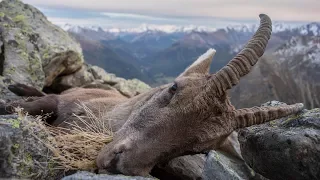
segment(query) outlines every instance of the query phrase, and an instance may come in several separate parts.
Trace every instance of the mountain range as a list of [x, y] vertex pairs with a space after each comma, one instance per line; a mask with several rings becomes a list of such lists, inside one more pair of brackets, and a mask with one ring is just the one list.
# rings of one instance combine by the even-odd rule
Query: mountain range
[[[245, 25], [231, 26], [219, 29], [212, 29], [206, 28], [165, 26], [160, 28], [144, 26], [140, 28], [130, 29], [104, 29], [97, 27], [85, 27], [67, 25], [63, 27], [79, 41], [83, 49], [85, 58], [88, 63], [98, 65], [110, 72], [126, 78], [138, 78], [154, 86], [170, 82], [199, 56], [209, 48], [214, 48], [218, 51], [215, 56], [210, 70], [214, 72], [222, 67], [240, 51], [251, 37], [257, 28], [255, 25]], [[320, 81], [319, 50], [320, 23], [310, 23], [299, 26], [294, 26], [283, 23], [275, 23], [273, 26], [273, 33], [268, 45], [265, 55], [262, 59], [260, 65], [232, 92], [234, 104], [238, 107], [243, 107], [257, 105], [269, 99], [276, 99], [291, 103], [288, 99], [295, 99], [305, 103], [309, 108], [320, 107], [320, 98], [315, 97], [315, 93], [320, 93], [319, 88]], [[255, 89], [253, 84], [266, 87], [252, 93], [246, 93], [250, 90]]]

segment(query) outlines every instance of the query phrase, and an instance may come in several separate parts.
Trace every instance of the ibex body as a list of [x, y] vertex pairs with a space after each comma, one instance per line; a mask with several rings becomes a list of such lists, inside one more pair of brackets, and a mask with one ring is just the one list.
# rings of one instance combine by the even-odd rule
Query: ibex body
[[172, 83], [158, 87], [137, 96], [129, 99], [116, 92], [93, 89], [73, 89], [61, 95], [50, 95], [37, 98], [30, 102], [19, 102], [11, 105], [22, 107], [31, 114], [38, 114], [42, 112], [54, 112], [56, 119], [51, 123], [58, 126], [68, 126], [65, 122], [75, 120], [71, 118], [72, 113], [79, 114], [84, 113], [75, 104], [79, 99], [89, 107], [105, 106], [106, 120], [111, 122], [115, 131], [114, 140], [103, 148], [97, 159], [97, 164], [99, 168], [130, 175], [145, 175], [149, 173], [153, 166], [160, 162], [164, 162], [172, 158], [186, 154], [202, 152], [206, 150], [222, 148], [221, 146], [226, 139], [234, 130], [252, 125], [259, 124], [276, 119], [298, 112], [303, 108], [302, 104], [289, 105], [277, 107], [256, 107], [236, 110], [231, 104], [227, 95], [227, 90], [238, 83], [241, 77], [249, 73], [252, 68], [263, 54], [271, 34], [271, 19], [265, 15], [260, 15], [261, 23], [256, 33], [241, 52], [216, 74], [209, 74], [209, 68], [215, 52], [212, 48], [189, 67]]

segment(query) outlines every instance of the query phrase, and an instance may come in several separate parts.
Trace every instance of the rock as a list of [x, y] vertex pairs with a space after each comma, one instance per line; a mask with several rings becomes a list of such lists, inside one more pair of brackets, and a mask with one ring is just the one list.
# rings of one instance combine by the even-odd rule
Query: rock
[[[34, 127], [32, 131], [26, 127], [25, 121], [22, 120], [19, 116], [15, 115], [8, 115], [4, 116], [0, 116], [0, 178], [20, 178], [27, 179], [55, 179], [55, 177], [59, 177], [59, 174], [63, 174], [61, 171], [54, 169], [55, 165], [51, 158], [51, 153], [39, 139], [35, 138], [34, 134], [40, 133], [42, 132], [35, 128]], [[28, 117], [27, 121], [35, 121]]]
[[95, 79], [104, 81], [101, 83], [104, 84], [108, 84], [112, 86], [124, 95], [128, 97], [132, 97], [139, 94], [144, 92], [150, 89], [150, 86], [139, 80], [138, 79], [126, 80], [122, 78], [117, 77], [113, 74], [108, 73], [103, 70], [102, 68], [95, 66], [93, 66], [89, 69], [93, 75]]
[[203, 177], [204, 180], [221, 179], [221, 180], [228, 179], [236, 180], [253, 179], [259, 179], [259, 175], [255, 174], [255, 172], [248, 167], [244, 161], [238, 159], [223, 153], [216, 151], [211, 150], [213, 151], [210, 151], [207, 157], [204, 168]]
[[[161, 179], [171, 179], [192, 180], [196, 180], [203, 179], [203, 172], [205, 161], [206, 159], [205, 154], [199, 154], [195, 155], [190, 155], [178, 157], [171, 160], [167, 163], [162, 165], [157, 165], [156, 169], [153, 170], [155, 176], [159, 177]], [[167, 178], [170, 177], [172, 178]]]
[[84, 66], [82, 61], [79, 61], [79, 55], [77, 52], [71, 51], [65, 51], [67, 52], [57, 53], [55, 54], [48, 65], [44, 67], [44, 71], [46, 75], [46, 79], [45, 84], [47, 86], [51, 86], [56, 77], [66, 75], [76, 76], [80, 76], [84, 77], [88, 74], [86, 70], [88, 69]]
[[97, 79], [102, 80], [104, 84], [108, 84], [112, 86], [121, 82], [126, 81], [126, 80], [122, 78], [116, 77], [116, 75], [109, 73], [108, 73], [103, 69], [97, 66], [92, 66], [90, 69], [90, 70], [96, 80]]
[[115, 85], [114, 87], [124, 95], [130, 97], [132, 97], [139, 94], [144, 92], [150, 89], [150, 86], [137, 79], [131, 79], [133, 80], [122, 81]]
[[219, 151], [212, 150], [206, 155], [204, 154], [190, 155], [178, 157], [171, 160], [167, 163], [163, 165], [158, 165], [153, 171], [153, 175], [162, 179], [188, 180], [208, 180], [217, 179], [222, 180], [226, 179], [241, 180], [247, 179], [256, 180], [264, 180], [265, 178], [258, 174], [253, 171], [244, 161], [232, 155], [227, 154]]
[[255, 126], [241, 130], [239, 134], [239, 139], [241, 147], [242, 155], [247, 163], [257, 172], [266, 177], [272, 179], [320, 179], [320, 109], [315, 109], [311, 110], [306, 110], [298, 115], [294, 115], [267, 123], [261, 125]]
[[67, 75], [75, 72], [81, 68], [83, 61], [82, 51], [79, 44], [68, 35], [65, 31], [49, 22], [45, 16], [37, 9], [18, 0], [4, 0], [0, 2], [0, 10], [1, 14], [0, 19], [0, 42], [1, 47], [0, 58], [0, 98], [9, 99], [15, 96], [6, 89], [7, 86], [14, 83], [21, 83], [35, 87], [40, 90], [45, 86], [50, 86], [54, 79], [60, 75]]
[[51, 90], [55, 90], [53, 91], [59, 93], [67, 89], [75, 87], [80, 87], [84, 85], [92, 83], [95, 79], [91, 72], [89, 70], [87, 66], [88, 65], [83, 65], [80, 70], [79, 70], [72, 74], [64, 76], [61, 76], [55, 79], [53, 83], [50, 87]]
[[89, 173], [91, 172], [80, 171], [82, 172], [77, 172], [77, 173], [63, 178], [62, 180], [79, 180], [77, 179], [86, 180], [155, 180], [155, 178], [149, 178], [133, 176], [115, 175], [99, 174]]

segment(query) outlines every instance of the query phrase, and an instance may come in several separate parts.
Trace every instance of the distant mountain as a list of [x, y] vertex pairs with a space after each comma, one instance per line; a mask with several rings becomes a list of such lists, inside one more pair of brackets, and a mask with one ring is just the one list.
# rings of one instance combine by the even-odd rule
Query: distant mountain
[[273, 99], [288, 103], [296, 103], [300, 102], [304, 103], [307, 108], [311, 108], [320, 107], [320, 57], [320, 36], [300, 35], [293, 37], [272, 53], [265, 55], [251, 73], [242, 79], [239, 85], [232, 90], [231, 97], [232, 102], [239, 108], [258, 105], [271, 99]]
[[[213, 48], [217, 49], [217, 53], [213, 62], [212, 71], [216, 71], [225, 65], [235, 54], [239, 52], [251, 37], [258, 27], [257, 25], [243, 25], [230, 26], [220, 29], [215, 29], [200, 27], [156, 26], [149, 26], [145, 25], [137, 28], [125, 29], [104, 29], [97, 27], [66, 26], [65, 29], [87, 39], [96, 41], [113, 52], [124, 62], [133, 66], [143, 74], [148, 76], [159, 83], [165, 83], [167, 78], [169, 81], [185, 68], [192, 63], [195, 59], [209, 48]], [[272, 36], [267, 48], [267, 53], [271, 54], [280, 48], [293, 37], [308, 36], [316, 36], [320, 34], [320, 23], [312, 23], [300, 26], [292, 25], [285, 23], [274, 23]], [[129, 72], [120, 72], [124, 74]]]
[[76, 26], [68, 24], [65, 24], [65, 25], [61, 27], [66, 31], [86, 38], [86, 39], [95, 40], [99, 40], [97, 41], [104, 40], [112, 40], [117, 38], [114, 34], [104, 31], [101, 27], [97, 27], [93, 26], [89, 27], [83, 26]]
[[135, 58], [130, 59], [129, 56], [124, 55], [126, 54], [119, 55], [114, 51], [100, 41], [92, 40], [80, 35], [71, 33], [80, 44], [83, 50], [84, 58], [87, 63], [94, 65], [100, 66], [108, 72], [116, 74], [117, 76], [129, 79], [136, 78], [141, 80], [147, 83], [152, 83], [153, 81], [145, 74], [143, 72], [139, 67], [135, 61], [129, 61]]
[[166, 33], [188, 33], [193, 31], [204, 32], [211, 32], [216, 31], [216, 28], [213, 28], [201, 26], [196, 26], [192, 25], [186, 26], [164, 25], [150, 25], [144, 24], [136, 28], [115, 28], [105, 29], [105, 31], [116, 34], [120, 35], [120, 36], [124, 34], [141, 33], [149, 31], [158, 31]]
[[209, 48], [215, 48], [217, 51], [214, 62], [212, 65], [212, 70], [214, 71], [222, 67], [229, 60], [234, 56], [234, 52], [232, 50], [233, 46], [231, 42], [231, 38], [225, 30], [220, 30], [215, 32], [192, 32], [186, 35], [181, 39], [168, 48], [159, 52], [145, 60], [150, 76], [154, 76], [156, 78], [171, 77], [175, 77], [194, 61]]

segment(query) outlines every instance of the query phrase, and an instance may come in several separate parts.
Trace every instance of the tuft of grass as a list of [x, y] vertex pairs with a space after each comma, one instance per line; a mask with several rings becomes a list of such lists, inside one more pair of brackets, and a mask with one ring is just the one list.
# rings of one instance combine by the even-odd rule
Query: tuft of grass
[[36, 117], [36, 122], [29, 122], [27, 128], [35, 128], [40, 129], [42, 133], [37, 133], [31, 134], [35, 137], [40, 141], [52, 152], [53, 156], [50, 162], [58, 165], [57, 169], [72, 170], [91, 170], [96, 168], [96, 164], [95, 161], [98, 154], [104, 145], [112, 141], [113, 135], [108, 123], [105, 120], [103, 110], [97, 115], [89, 108], [85, 104], [81, 103], [77, 105], [84, 110], [85, 114], [82, 116], [73, 115], [79, 120], [78, 122], [80, 123], [74, 122], [68, 124], [73, 128], [67, 129], [60, 127], [55, 127], [48, 125], [44, 123], [43, 119], [48, 117], [40, 116]]

